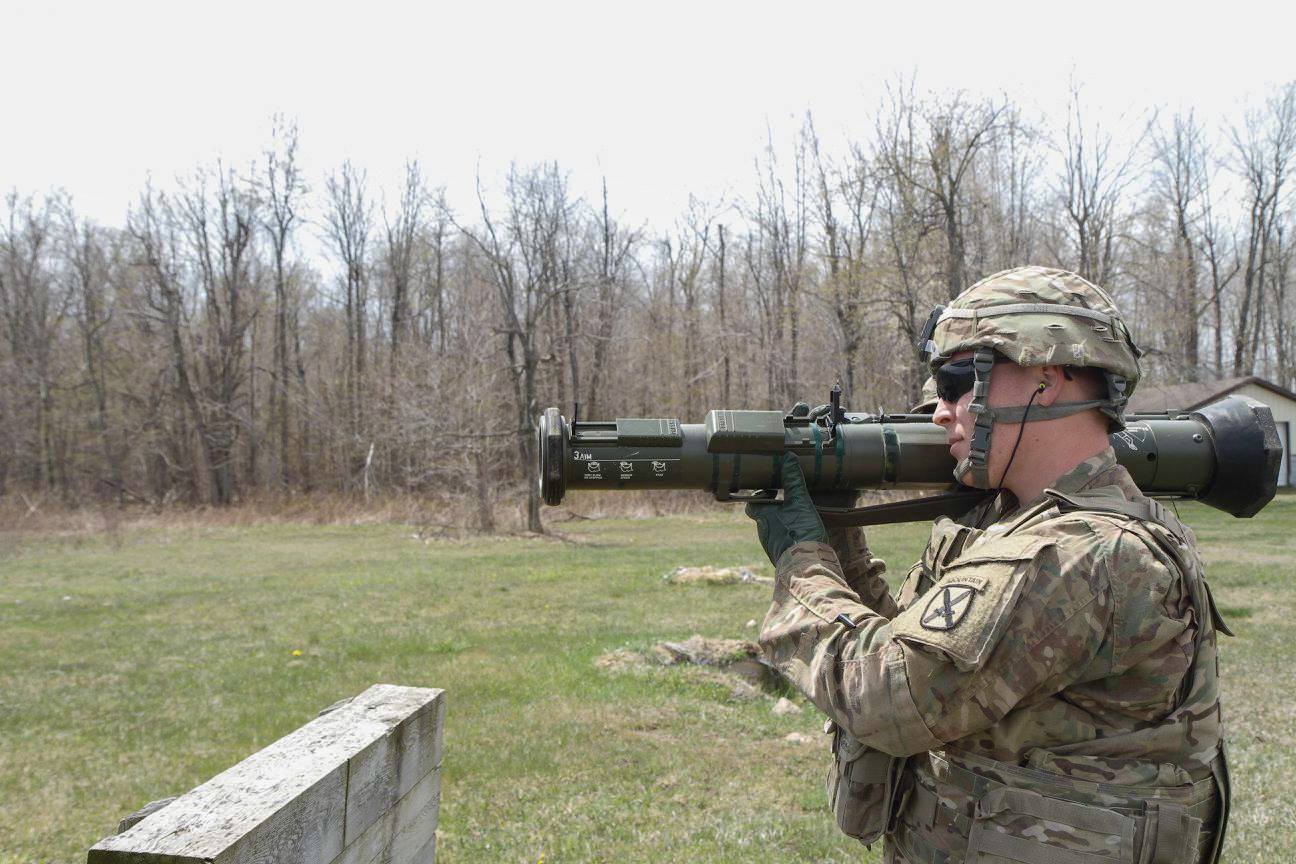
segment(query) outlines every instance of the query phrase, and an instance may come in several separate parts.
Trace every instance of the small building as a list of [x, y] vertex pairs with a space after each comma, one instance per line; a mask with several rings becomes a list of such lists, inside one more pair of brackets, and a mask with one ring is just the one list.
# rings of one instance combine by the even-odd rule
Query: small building
[[1280, 465], [1278, 487], [1296, 485], [1296, 456], [1293, 452], [1293, 431], [1296, 427], [1296, 393], [1258, 376], [1245, 376], [1212, 381], [1162, 385], [1141, 382], [1130, 400], [1129, 409], [1132, 413], [1157, 413], [1169, 410], [1191, 411], [1230, 395], [1243, 395], [1254, 399], [1271, 408], [1284, 453]]

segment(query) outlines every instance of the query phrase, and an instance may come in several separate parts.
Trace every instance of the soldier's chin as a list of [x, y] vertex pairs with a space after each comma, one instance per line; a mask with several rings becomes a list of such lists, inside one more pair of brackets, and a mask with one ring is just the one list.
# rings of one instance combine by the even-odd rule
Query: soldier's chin
[[990, 487], [973, 482], [973, 472], [969, 469], [960, 474], [955, 473], [957, 482], [964, 486], [972, 488], [987, 489]]

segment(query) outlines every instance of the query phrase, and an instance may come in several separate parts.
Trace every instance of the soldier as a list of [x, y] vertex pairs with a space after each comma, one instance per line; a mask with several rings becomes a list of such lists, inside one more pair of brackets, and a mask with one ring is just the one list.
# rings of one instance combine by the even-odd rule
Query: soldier
[[1108, 293], [1071, 272], [1025, 266], [993, 275], [972, 286], [930, 319], [923, 346], [940, 394], [933, 420], [945, 428], [959, 482], [999, 493], [960, 519], [937, 519], [927, 548], [893, 599], [860, 529], [824, 529], [796, 460], [784, 460], [785, 503], [748, 508], [777, 573], [773, 601], [759, 638], [766, 655], [798, 689], [828, 715], [835, 758], [827, 785], [840, 828], [867, 843], [885, 836], [885, 862], [1039, 862], [1043, 864], [1169, 864], [1218, 861], [1227, 816], [1228, 788], [1219, 700], [1216, 632], [1227, 632], [1209, 595], [1191, 530], [1139, 491], [1110, 448], [1107, 433], [1123, 428], [1125, 402], [1139, 380], [1138, 351]]

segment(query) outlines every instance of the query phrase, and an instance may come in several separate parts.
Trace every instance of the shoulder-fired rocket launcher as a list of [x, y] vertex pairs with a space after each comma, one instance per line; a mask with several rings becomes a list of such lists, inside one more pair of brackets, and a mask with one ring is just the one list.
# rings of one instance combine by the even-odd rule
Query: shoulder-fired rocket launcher
[[[711, 410], [702, 423], [682, 423], [672, 418], [620, 418], [609, 421], [567, 421], [555, 407], [545, 410], [538, 425], [541, 494], [546, 504], [559, 505], [567, 491], [575, 489], [693, 489], [709, 491], [720, 501], [773, 501], [780, 483], [780, 462], [786, 453], [798, 458], [810, 489], [880, 489], [943, 490], [941, 494], [847, 511], [821, 508], [828, 524], [875, 524], [923, 520], [964, 512], [988, 493], [951, 484], [954, 462], [947, 448], [945, 431], [925, 414], [874, 415], [846, 413], [838, 406], [839, 392], [835, 387], [829, 412], [813, 418], [759, 410]], [[1233, 396], [1194, 411], [1127, 415], [1127, 429], [1110, 436], [1116, 455], [1145, 494], [1162, 499], [1195, 499], [1240, 518], [1253, 516], [1274, 497], [1282, 449], [1270, 408], [1246, 397]]]

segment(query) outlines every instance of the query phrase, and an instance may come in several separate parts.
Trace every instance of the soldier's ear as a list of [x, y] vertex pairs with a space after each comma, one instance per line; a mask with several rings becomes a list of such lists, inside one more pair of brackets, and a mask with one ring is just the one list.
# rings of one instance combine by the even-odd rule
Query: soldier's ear
[[1034, 389], [1033, 397], [1038, 405], [1050, 405], [1059, 398], [1062, 379], [1061, 366], [1054, 365], [1044, 367], [1039, 370], [1040, 379]]

